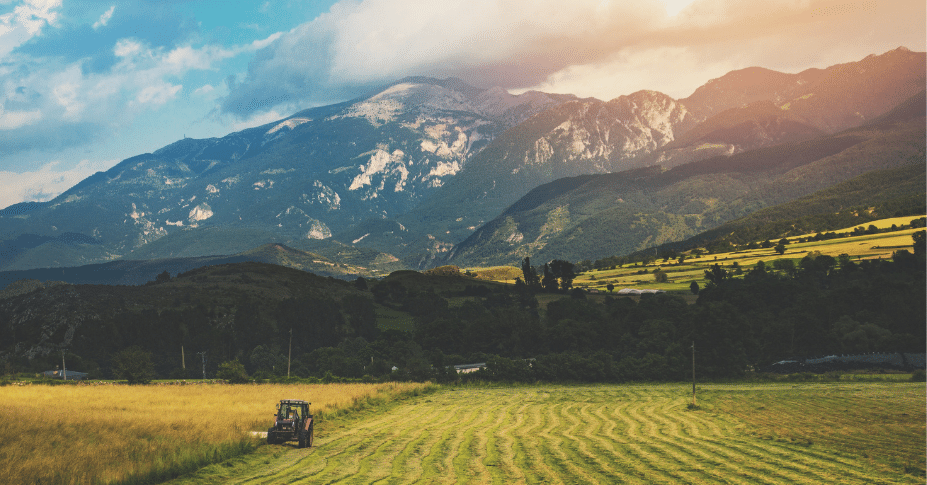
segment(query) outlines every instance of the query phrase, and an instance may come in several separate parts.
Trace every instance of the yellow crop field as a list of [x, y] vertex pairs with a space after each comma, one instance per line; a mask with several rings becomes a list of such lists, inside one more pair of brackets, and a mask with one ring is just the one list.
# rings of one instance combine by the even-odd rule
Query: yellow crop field
[[[612, 270], [593, 270], [580, 275], [574, 281], [574, 287], [604, 289], [608, 283], [613, 284], [616, 291], [624, 288], [676, 290], [686, 292], [692, 280], [704, 285], [704, 271], [715, 263], [731, 271], [735, 262], [745, 272], [762, 260], [769, 269], [776, 259], [788, 259], [799, 260], [812, 253], [836, 257], [845, 254], [855, 261], [862, 259], [890, 259], [895, 251], [904, 250], [911, 251], [913, 246], [912, 234], [923, 229], [906, 229], [887, 233], [853, 236], [822, 241], [794, 242], [786, 246], [785, 253], [781, 255], [775, 252], [774, 247], [704, 255], [697, 257], [687, 257], [682, 265], [671, 259], [667, 262], [655, 261], [645, 267], [629, 265]], [[657, 266], [667, 273], [668, 281], [664, 283], [656, 283], [652, 273]], [[908, 223], [912, 217], [889, 219], [880, 222], [882, 226], [891, 221]], [[648, 270], [647, 274], [636, 274], [643, 269]]]
[[554, 385], [448, 388], [350, 419], [316, 439], [313, 449], [298, 449], [293, 446], [268, 446], [233, 462], [213, 465], [172, 482], [180, 484], [271, 483], [595, 483], [675, 484], [724, 483], [815, 484], [924, 483], [924, 383], [861, 383], [840, 382], [787, 384], [701, 384], [698, 410], [688, 410], [690, 386], [683, 384], [646, 384], [574, 386]]
[[169, 478], [179, 471], [191, 471], [203, 465], [252, 450], [258, 442], [249, 432], [270, 427], [276, 403], [281, 399], [303, 399], [311, 401], [314, 414], [332, 414], [378, 396], [394, 396], [423, 388], [423, 384], [389, 384], [248, 385], [156, 385], [140, 386], [108, 385], [16, 385], [0, 387], [0, 484], [47, 483], [105, 483], [146, 476]]
[[508, 266], [495, 266], [491, 267], [483, 267], [467, 268], [466, 271], [470, 271], [478, 279], [483, 279], [492, 281], [496, 281], [508, 283], [514, 283], [515, 279], [523, 277], [523, 273], [520, 267]]
[[[899, 227], [910, 224], [912, 221], [924, 217], [910, 216], [901, 217], [887, 218], [860, 224], [846, 228], [832, 231], [837, 233], [844, 232], [851, 232], [854, 228], [859, 227], [868, 228], [869, 225], [872, 225], [879, 229], [885, 229], [890, 228], [893, 224]], [[807, 235], [798, 236], [789, 239], [812, 236], [815, 234], [805, 234]]]

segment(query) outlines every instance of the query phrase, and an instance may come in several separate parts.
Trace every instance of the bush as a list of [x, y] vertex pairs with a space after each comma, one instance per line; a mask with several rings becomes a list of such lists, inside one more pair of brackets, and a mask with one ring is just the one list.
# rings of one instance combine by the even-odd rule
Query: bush
[[112, 359], [112, 371], [115, 378], [127, 380], [129, 384], [149, 384], [155, 375], [150, 353], [146, 352], [137, 346], [132, 346], [114, 355]]
[[927, 372], [922, 369], [916, 369], [912, 374], [910, 380], [913, 382], [923, 382], [927, 381]]
[[248, 376], [243, 365], [236, 359], [235, 360], [222, 363], [219, 367], [217, 374], [217, 378], [224, 380], [230, 383], [243, 383], [248, 382]]

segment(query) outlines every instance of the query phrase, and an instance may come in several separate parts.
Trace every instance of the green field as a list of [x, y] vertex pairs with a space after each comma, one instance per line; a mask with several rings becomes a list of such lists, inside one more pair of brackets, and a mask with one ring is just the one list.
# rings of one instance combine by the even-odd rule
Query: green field
[[592, 386], [447, 387], [437, 392], [335, 421], [320, 423], [313, 449], [297, 449], [292, 446], [264, 446], [254, 454], [207, 467], [174, 483], [784, 483], [924, 483], [925, 424], [924, 383], [835, 383], [700, 385], [698, 410], [689, 410], [691, 386], [679, 384], [598, 385]]

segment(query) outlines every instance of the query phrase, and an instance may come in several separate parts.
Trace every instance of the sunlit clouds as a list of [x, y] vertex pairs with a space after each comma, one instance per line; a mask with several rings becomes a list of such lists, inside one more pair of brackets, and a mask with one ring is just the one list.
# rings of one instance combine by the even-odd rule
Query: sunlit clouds
[[[215, 136], [273, 121], [308, 107], [347, 100], [407, 76], [457, 77], [476, 87], [500, 86], [517, 93], [532, 89], [608, 100], [643, 89], [660, 91], [678, 99], [689, 95], [699, 86], [734, 69], [756, 66], [788, 72], [852, 61], [904, 45], [914, 51], [925, 51], [925, 6], [923, 1], [743, 0], [481, 0], [435, 2], [431, 0], [350, 0], [304, 4], [282, 0], [232, 8], [203, 0], [183, 2], [149, 2], [134, 0], [0, 0], [0, 170], [17, 173], [76, 169], [83, 159], [116, 160], [155, 150], [190, 133], [198, 137]], [[1, 191], [23, 195], [23, 190], [8, 189], [11, 178], [5, 177]]]
[[95, 172], [105, 170], [115, 164], [119, 160], [107, 160], [92, 162], [84, 159], [73, 167], [64, 170], [57, 161], [49, 162], [32, 171], [20, 172], [0, 171], [0, 178], [3, 182], [4, 190], [0, 191], [0, 207], [5, 207], [23, 201], [47, 201], [61, 193]]

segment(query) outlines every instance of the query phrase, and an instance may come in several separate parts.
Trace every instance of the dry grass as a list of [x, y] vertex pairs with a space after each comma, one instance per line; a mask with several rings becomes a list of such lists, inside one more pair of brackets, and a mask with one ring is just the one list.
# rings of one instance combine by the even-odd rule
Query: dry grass
[[248, 432], [269, 428], [277, 401], [287, 398], [309, 400], [315, 416], [337, 413], [379, 395], [387, 398], [422, 388], [422, 384], [390, 384], [116, 386], [110, 385], [51, 386], [35, 385], [0, 387], [0, 483], [105, 483], [149, 476], [168, 478], [178, 470], [185, 471], [254, 449], [259, 443]]
[[495, 266], [493, 267], [486, 267], [466, 268], [478, 279], [488, 280], [514, 284], [515, 278], [523, 278], [523, 273], [520, 267], [508, 266]]
[[[826, 232], [850, 232], [857, 227], [868, 228], [871, 224], [879, 229], [890, 228], [892, 225], [901, 226], [909, 225], [913, 221], [923, 217], [924, 216], [906, 216], [902, 217], [898, 217], [876, 220], [841, 229]], [[816, 234], [812, 233], [788, 238], [791, 239], [795, 239], [805, 237], [813, 236]]]

